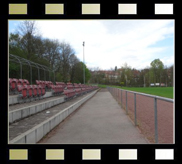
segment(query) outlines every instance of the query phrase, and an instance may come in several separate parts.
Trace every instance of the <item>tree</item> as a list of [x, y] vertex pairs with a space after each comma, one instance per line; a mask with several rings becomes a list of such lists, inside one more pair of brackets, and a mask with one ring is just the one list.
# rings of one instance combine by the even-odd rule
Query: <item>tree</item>
[[70, 56], [70, 81], [73, 82], [73, 83], [78, 81], [76, 78], [76, 72], [77, 74], [76, 66], [78, 62], [79, 64], [79, 61], [77, 57], [73, 54]]
[[169, 67], [167, 72], [168, 76], [168, 82], [169, 86], [173, 86], [173, 65]]
[[70, 80], [70, 75], [69, 77], [70, 73], [69, 75], [70, 71], [70, 61], [71, 55], [75, 54], [74, 53], [74, 50], [72, 48], [70, 44], [63, 41], [63, 42], [60, 43], [60, 54], [59, 58], [60, 62], [60, 71], [62, 75], [64, 83], [65, 82], [71, 81]]
[[155, 83], [157, 82], [161, 83], [161, 78], [162, 72], [164, 68], [164, 66], [162, 62], [162, 61], [159, 60], [161, 59], [156, 59], [154, 60], [150, 63], [151, 67], [151, 75], [153, 78], [153, 82]]
[[[10, 34], [9, 41], [9, 52], [12, 54], [17, 55], [24, 58], [43, 65], [49, 67], [54, 70], [55, 74], [55, 79], [60, 81], [67, 82], [69, 81], [74, 82], [83, 83], [83, 65], [85, 68], [85, 81], [88, 82], [91, 76], [90, 72], [86, 65], [81, 62], [76, 56], [74, 50], [70, 44], [63, 41], [61, 42], [57, 40], [47, 39], [49, 38], [43, 38], [39, 33], [38, 28], [35, 21], [22, 21], [19, 26], [16, 33]], [[20, 66], [16, 64], [11, 62], [9, 66], [10, 77], [14, 77], [19, 78]], [[30, 65], [22, 65], [23, 69], [22, 70], [22, 74], [24, 79], [28, 79], [30, 75], [29, 69]], [[45, 81], [48, 76], [53, 79], [53, 75], [46, 75], [47, 71], [40, 69], [40, 79], [44, 79], [44, 72], [45, 74]], [[38, 79], [39, 75], [32, 73], [32, 80]], [[32, 67], [32, 72], [37, 71], [36, 68]]]
[[60, 63], [59, 59], [60, 53], [61, 47], [60, 49], [60, 44], [58, 40], [54, 40], [46, 39], [43, 41], [44, 52], [43, 56], [48, 60], [52, 69], [55, 70], [57, 67], [56, 68], [57, 64], [60, 64], [59, 61]]
[[23, 23], [22, 21], [18, 27], [18, 33], [21, 38], [21, 47], [25, 52], [27, 56], [27, 59], [31, 59], [32, 55], [35, 54], [35, 42], [34, 37], [37, 31], [37, 27], [36, 26], [35, 21], [23, 21]]
[[126, 83], [126, 85], [127, 87], [130, 82], [132, 77], [132, 73], [130, 65], [129, 67], [127, 63], [123, 63], [125, 64], [121, 67], [122, 70], [121, 81], [125, 81]]
[[16, 34], [10, 33], [9, 40], [9, 53], [11, 54], [15, 54], [21, 57], [27, 58], [26, 57], [26, 56], [24, 52], [21, 48], [21, 39], [19, 35], [20, 34]]
[[82, 63], [84, 62], [78, 62], [75, 64], [75, 68], [73, 69], [75, 69], [74, 82], [79, 83], [84, 83], [83, 78], [83, 65], [85, 68], [85, 83], [88, 83], [89, 79], [90, 81], [91, 75], [91, 74], [89, 70], [85, 64]]
[[44, 56], [46, 52], [45, 53], [46, 49], [45, 50], [46, 46], [44, 40], [46, 39], [44, 39], [40, 36], [34, 36], [34, 43], [35, 53], [37, 54], [35, 54], [38, 58], [43, 59]]

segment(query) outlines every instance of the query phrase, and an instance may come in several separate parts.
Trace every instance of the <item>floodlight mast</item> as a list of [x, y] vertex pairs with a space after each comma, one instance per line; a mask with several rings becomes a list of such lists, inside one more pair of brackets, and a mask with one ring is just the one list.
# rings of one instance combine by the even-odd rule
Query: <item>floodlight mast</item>
[[84, 50], [85, 42], [83, 42], [83, 82], [85, 85], [85, 68], [84, 64], [85, 64], [84, 54]]

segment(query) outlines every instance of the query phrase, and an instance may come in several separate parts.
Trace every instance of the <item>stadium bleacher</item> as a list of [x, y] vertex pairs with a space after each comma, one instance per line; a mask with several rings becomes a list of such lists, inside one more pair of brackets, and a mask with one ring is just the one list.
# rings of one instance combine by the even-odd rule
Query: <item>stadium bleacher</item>
[[66, 100], [73, 98], [77, 96], [82, 95], [89, 92], [94, 90], [98, 88], [97, 86], [92, 86], [81, 84], [73, 83], [73, 84], [69, 82], [67, 84], [63, 82], [56, 82], [56, 85], [52, 84], [54, 83], [50, 81], [36, 80], [36, 85], [30, 85], [28, 80], [27, 79], [23, 79], [9, 78], [9, 94], [18, 94], [18, 102], [20, 103], [24, 102], [28, 102], [36, 100], [43, 99], [43, 97], [46, 93], [47, 91], [52, 92], [53, 97], [54, 96], [57, 96], [64, 95]]

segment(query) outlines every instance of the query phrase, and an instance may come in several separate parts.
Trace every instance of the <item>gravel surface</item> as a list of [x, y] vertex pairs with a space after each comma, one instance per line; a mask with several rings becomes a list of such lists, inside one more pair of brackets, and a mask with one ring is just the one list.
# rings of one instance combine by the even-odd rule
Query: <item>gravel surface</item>
[[[151, 143], [155, 143], [155, 129], [154, 108], [154, 98], [148, 97], [141, 95], [137, 95], [136, 98], [136, 107], [137, 115], [136, 113], [137, 121], [138, 125], [143, 134], [144, 134]], [[174, 136], [174, 128], [173, 130], [174, 122], [174, 112], [173, 103], [161, 100], [157, 100], [157, 105], [158, 135], [158, 143], [169, 144], [173, 144]], [[134, 121], [134, 94], [128, 92], [127, 95], [127, 101], [128, 107], [127, 107], [130, 118]], [[121, 90], [118, 90], [112, 93], [115, 93], [113, 94], [118, 103], [121, 104]], [[125, 110], [126, 108], [126, 92], [122, 90], [122, 106]]]

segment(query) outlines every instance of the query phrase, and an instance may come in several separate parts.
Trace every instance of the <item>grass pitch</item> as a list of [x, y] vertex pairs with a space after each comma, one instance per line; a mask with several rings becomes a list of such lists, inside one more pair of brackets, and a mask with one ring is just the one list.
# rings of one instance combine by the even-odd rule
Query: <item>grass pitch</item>
[[[155, 95], [159, 96], [173, 99], [173, 87], [124, 87], [114, 86], [110, 86], [112, 87], [119, 88], [121, 89], [133, 91], [140, 92], [148, 94]], [[107, 85], [99, 85], [99, 87], [103, 88], [107, 87]]]

